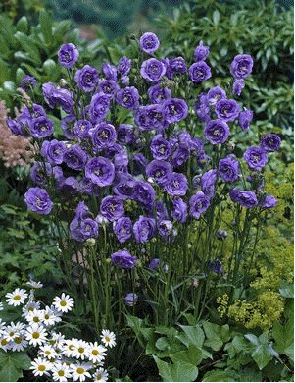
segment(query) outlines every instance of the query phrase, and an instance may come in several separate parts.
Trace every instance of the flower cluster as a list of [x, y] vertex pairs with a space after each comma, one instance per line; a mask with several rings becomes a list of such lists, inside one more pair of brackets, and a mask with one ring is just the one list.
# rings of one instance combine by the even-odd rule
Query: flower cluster
[[[94, 382], [106, 382], [108, 378], [108, 372], [103, 368], [104, 362], [108, 349], [116, 345], [116, 338], [114, 333], [104, 329], [100, 337], [100, 342], [88, 342], [74, 338], [70, 339], [66, 339], [60, 332], [56, 332], [53, 328], [59, 324], [62, 320], [62, 315], [73, 309], [74, 300], [64, 293], [59, 297], [55, 297], [51, 305], [46, 305], [34, 299], [34, 290], [44, 287], [40, 282], [29, 281], [26, 286], [31, 288], [29, 292], [26, 289], [18, 288], [11, 293], [6, 294], [6, 303], [9, 305], [22, 307], [21, 320], [17, 322], [5, 323], [0, 319], [0, 348], [6, 352], [22, 352], [30, 348], [36, 356], [31, 362], [30, 368], [35, 376], [45, 376], [50, 377], [55, 381], [65, 382], [68, 381], [84, 381], [90, 377]], [[3, 303], [1, 303], [0, 310], [3, 309]]]
[[[129, 241], [143, 244], [158, 236], [165, 241], [172, 241], [177, 234], [176, 225], [202, 219], [215, 200], [217, 189], [221, 184], [224, 196], [249, 209], [272, 207], [276, 202], [274, 198], [265, 194], [255, 181], [268, 161], [267, 153], [277, 150], [280, 145], [280, 137], [270, 134], [262, 139], [259, 147], [250, 147], [243, 155], [250, 170], [255, 172], [250, 177], [251, 190], [241, 190], [240, 161], [228, 148], [226, 144], [237, 124], [243, 132], [248, 130], [254, 113], [243, 108], [237, 100], [227, 97], [226, 91], [217, 85], [199, 95], [192, 108], [179, 90], [177, 77], [192, 87], [212, 77], [211, 69], [205, 61], [210, 51], [201, 41], [194, 51], [194, 63], [188, 66], [182, 57], [158, 59], [154, 55], [160, 45], [158, 37], [153, 33], [147, 32], [140, 37], [139, 46], [144, 53], [151, 56], [141, 63], [139, 72], [135, 76], [131, 60], [123, 56], [117, 66], [104, 62], [100, 70], [89, 65], [79, 66], [77, 50], [73, 44], [63, 44], [58, 53], [59, 63], [71, 73], [71, 86], [61, 87], [49, 82], [42, 85], [45, 102], [50, 109], [59, 108], [65, 116], [61, 120], [62, 137], [55, 137], [54, 124], [41, 105], [33, 104], [25, 109], [16, 120], [9, 119], [8, 124], [14, 135], [33, 136], [40, 146], [40, 159], [32, 166], [31, 177], [36, 186], [25, 193], [25, 201], [29, 209], [40, 214], [55, 213], [55, 201], [59, 202], [70, 196], [74, 206], [69, 227], [72, 239], [81, 242], [100, 236], [100, 226], [108, 223], [111, 231], [117, 239], [119, 246]], [[253, 59], [248, 55], [237, 55], [230, 64], [230, 72], [234, 79], [232, 95], [239, 95], [246, 79], [252, 73]], [[112, 255], [113, 263], [124, 268], [135, 267], [137, 259], [126, 250], [119, 250]], [[198, 137], [193, 129], [187, 132], [188, 120], [194, 119], [194, 124], [203, 125], [203, 137]], [[221, 154], [217, 162], [207, 155], [204, 149], [210, 145]], [[118, 123], [117, 118], [118, 111], [125, 115], [127, 123]], [[128, 208], [130, 204], [134, 207], [132, 214]], [[140, 89], [146, 89], [146, 95], [140, 93]], [[96, 202], [93, 208], [93, 197]]]

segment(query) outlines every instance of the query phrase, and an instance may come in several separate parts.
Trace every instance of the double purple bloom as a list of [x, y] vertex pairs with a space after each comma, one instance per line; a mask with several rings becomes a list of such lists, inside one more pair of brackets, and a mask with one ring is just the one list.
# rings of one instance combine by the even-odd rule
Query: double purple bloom
[[46, 215], [50, 213], [52, 208], [53, 203], [52, 202], [49, 195], [45, 189], [35, 188], [30, 188], [24, 195], [24, 200], [30, 210], [37, 213], [38, 214]]

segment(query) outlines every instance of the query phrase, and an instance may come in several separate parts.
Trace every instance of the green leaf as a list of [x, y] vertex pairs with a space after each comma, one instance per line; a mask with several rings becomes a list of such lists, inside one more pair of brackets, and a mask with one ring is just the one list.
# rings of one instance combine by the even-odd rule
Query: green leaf
[[157, 364], [159, 371], [160, 376], [162, 377], [163, 381], [176, 382], [190, 382], [195, 381], [198, 375], [198, 368], [190, 364], [183, 361], [176, 361], [176, 363], [171, 364], [162, 360], [155, 355], [153, 357]]
[[204, 358], [203, 351], [202, 349], [193, 345], [189, 345], [188, 350], [177, 352], [175, 353], [170, 355], [170, 359], [171, 358], [173, 362], [179, 361], [183, 361], [191, 364], [195, 366], [198, 366]]
[[41, 27], [41, 31], [44, 37], [46, 45], [51, 46], [53, 42], [52, 26], [52, 22], [51, 18], [48, 14], [43, 8], [40, 12], [39, 17], [39, 23]]
[[26, 35], [23, 32], [17, 31], [14, 36], [19, 41], [22, 46], [24, 50], [24, 51], [28, 53], [28, 58], [35, 63], [41, 65], [41, 60], [38, 48], [34, 45], [33, 41]]
[[279, 289], [279, 291], [280, 295], [284, 298], [294, 298], [294, 285], [285, 281], [283, 281]]
[[245, 337], [247, 339], [255, 346], [259, 346], [259, 342], [258, 337], [253, 334], [246, 334]]
[[223, 344], [223, 342], [220, 337], [219, 334], [221, 330], [220, 326], [216, 324], [209, 322], [205, 321], [201, 321], [206, 335], [207, 340], [206, 338], [204, 345], [210, 347], [215, 351], [219, 351], [221, 348]]
[[215, 10], [213, 14], [213, 23], [215, 27], [217, 27], [219, 23], [220, 19], [220, 12], [217, 10]]
[[268, 346], [264, 345], [258, 345], [251, 355], [256, 362], [260, 370], [262, 370], [268, 363], [272, 358], [272, 357], [270, 354]]
[[16, 72], [16, 81], [17, 85], [19, 85], [24, 77], [25, 73], [22, 68], [18, 68]]
[[31, 364], [31, 360], [29, 356], [25, 353], [24, 352], [20, 352], [18, 353], [14, 353], [13, 355], [13, 359], [16, 366], [25, 370], [27, 370], [30, 368]]
[[43, 64], [43, 69], [46, 74], [51, 77], [55, 77], [56, 72], [58, 74], [57, 66], [54, 60], [50, 59], [47, 59]]
[[193, 326], [186, 326], [182, 325], [180, 326], [185, 333], [189, 341], [189, 343], [201, 348], [203, 345], [205, 338], [204, 332], [203, 331], [199, 325]]
[[155, 345], [158, 349], [162, 351], [168, 348], [169, 346], [169, 342], [168, 342], [166, 337], [162, 337], [157, 340]]
[[28, 21], [26, 17], [24, 16], [22, 17], [21, 17], [16, 26], [17, 30], [26, 34], [28, 33]]
[[214, 370], [208, 372], [204, 375], [203, 382], [235, 382], [236, 380], [234, 371], [226, 370]]
[[0, 381], [3, 382], [17, 382], [19, 378], [23, 376], [22, 370], [21, 368], [27, 369], [28, 363], [28, 361], [26, 357], [21, 356], [19, 359], [18, 354], [19, 353], [5, 353], [4, 354], [2, 350], [0, 350], [0, 366], [2, 366], [0, 372]]

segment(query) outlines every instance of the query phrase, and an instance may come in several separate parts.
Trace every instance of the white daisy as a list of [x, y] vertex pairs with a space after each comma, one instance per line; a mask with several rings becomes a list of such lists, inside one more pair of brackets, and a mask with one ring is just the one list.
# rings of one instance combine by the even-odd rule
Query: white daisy
[[94, 374], [92, 375], [93, 381], [94, 382], [99, 382], [103, 383], [107, 381], [108, 379], [108, 372], [102, 368], [100, 366], [100, 368], [96, 370]]
[[26, 282], [26, 286], [27, 285], [32, 288], [39, 289], [43, 287], [43, 284], [42, 283], [38, 281], [39, 282], [36, 282], [31, 279], [29, 280], [31, 281]]
[[0, 335], [5, 331], [6, 327], [6, 322], [2, 321], [2, 318], [0, 318]]
[[39, 309], [40, 307], [40, 302], [32, 301], [34, 300], [29, 300], [23, 307], [22, 309], [25, 316], [28, 312], [35, 310], [33, 309]]
[[49, 360], [55, 359], [57, 355], [57, 353], [54, 348], [50, 345], [44, 344], [46, 345], [40, 346], [39, 350], [39, 354], [43, 357], [47, 358]]
[[73, 375], [73, 379], [74, 381], [78, 381], [79, 380], [80, 382], [85, 381], [86, 377], [90, 378], [91, 376], [89, 372], [88, 371], [91, 367], [92, 369], [92, 365], [84, 362], [77, 364], [71, 364], [71, 371]]
[[39, 324], [43, 322], [43, 318], [42, 311], [44, 310], [39, 310], [34, 308], [33, 310], [28, 312], [25, 316], [25, 318], [29, 324], [37, 323]]
[[38, 345], [42, 345], [46, 340], [47, 333], [46, 332], [43, 326], [36, 323], [32, 324], [25, 330], [25, 337], [29, 342], [29, 344], [31, 344], [34, 346]]
[[61, 321], [62, 320], [60, 316], [57, 316], [55, 311], [53, 311], [51, 307], [47, 306], [46, 306], [44, 310], [42, 310], [42, 320], [45, 326], [52, 326]]
[[100, 345], [99, 346], [97, 342], [93, 343], [90, 343], [89, 345], [88, 354], [88, 358], [94, 363], [101, 362], [105, 357], [107, 349], [104, 346]]
[[68, 357], [72, 357], [74, 351], [75, 351], [77, 343], [78, 340], [74, 338], [70, 340], [66, 340], [63, 346], [63, 347], [62, 351], [64, 355]]
[[0, 349], [4, 350], [5, 352], [9, 350], [11, 350], [12, 346], [12, 342], [8, 340], [6, 336], [2, 335], [0, 338]]
[[55, 363], [51, 370], [52, 372], [52, 376], [54, 381], [57, 381], [64, 382], [68, 381], [68, 378], [72, 378], [72, 375], [70, 371], [70, 367], [65, 363], [62, 363], [59, 362]]
[[53, 305], [60, 311], [64, 312], [68, 312], [70, 309], [71, 311], [74, 304], [74, 302], [73, 298], [70, 298], [70, 296], [63, 293], [61, 297], [62, 298], [56, 297], [55, 297], [53, 301]]
[[61, 332], [57, 333], [55, 331], [51, 331], [50, 336], [51, 334], [51, 342], [53, 343], [54, 347], [57, 347], [61, 349], [64, 346], [65, 342], [65, 336], [60, 333]]
[[49, 375], [49, 372], [47, 371], [50, 371], [52, 367], [52, 363], [46, 359], [45, 358], [37, 357], [39, 358], [35, 358], [31, 363], [30, 369], [34, 370], [32, 371], [35, 377], [36, 376], [40, 375], [41, 377], [43, 374], [48, 375]]
[[25, 339], [24, 334], [20, 333], [18, 333], [14, 338], [12, 342], [12, 351], [23, 352], [26, 347], [28, 343]]
[[6, 336], [8, 341], [12, 341], [17, 334], [24, 329], [25, 325], [23, 323], [19, 322], [18, 321], [15, 325], [14, 322], [11, 322], [3, 331], [3, 335]]
[[105, 345], [106, 346], [111, 348], [116, 345], [116, 337], [114, 333], [109, 331], [110, 330], [102, 330], [101, 340]]
[[89, 354], [89, 344], [86, 342], [82, 340], [77, 340], [79, 341], [76, 341], [75, 347], [72, 352], [72, 356], [77, 358], [81, 358], [83, 361], [85, 357], [88, 358]]
[[12, 305], [17, 306], [23, 303], [27, 297], [28, 296], [24, 289], [21, 289], [17, 288], [16, 290], [11, 293], [7, 293], [6, 296], [8, 304]]

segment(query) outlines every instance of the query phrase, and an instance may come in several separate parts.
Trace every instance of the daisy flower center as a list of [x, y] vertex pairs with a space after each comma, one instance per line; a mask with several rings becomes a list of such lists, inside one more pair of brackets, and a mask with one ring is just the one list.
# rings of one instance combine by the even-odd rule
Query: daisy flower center
[[13, 299], [17, 301], [21, 300], [21, 296], [20, 295], [16, 295]]
[[44, 319], [50, 319], [50, 316], [47, 314], [45, 314], [44, 317]]
[[76, 369], [76, 372], [79, 374], [83, 374], [85, 370], [83, 369], [85, 368], [79, 367]]
[[93, 350], [92, 353], [94, 355], [99, 355], [99, 352], [97, 350]]
[[8, 344], [6, 343], [8, 343], [6, 339], [2, 339], [1, 342], [1, 346], [4, 346]]
[[65, 300], [61, 300], [60, 303], [60, 305], [64, 307], [65, 305], [66, 307], [67, 303]]
[[106, 336], [105, 339], [108, 344], [111, 340], [110, 337]]
[[33, 332], [32, 334], [32, 338], [34, 339], [38, 339], [40, 336], [41, 335], [37, 332]]
[[14, 342], [17, 344], [21, 344], [23, 339], [20, 337], [15, 337]]
[[40, 322], [39, 317], [35, 316], [34, 318], [33, 316], [33, 322], [39, 322], [39, 320]]
[[80, 348], [79, 347], [77, 351], [81, 354], [85, 352], [84, 351], [85, 349], [81, 347]]
[[44, 365], [39, 365], [38, 368], [39, 371], [44, 371], [46, 368], [46, 366]]
[[63, 375], [64, 377], [65, 373], [63, 370], [59, 370], [61, 371], [58, 371], [58, 375], [62, 377]]

